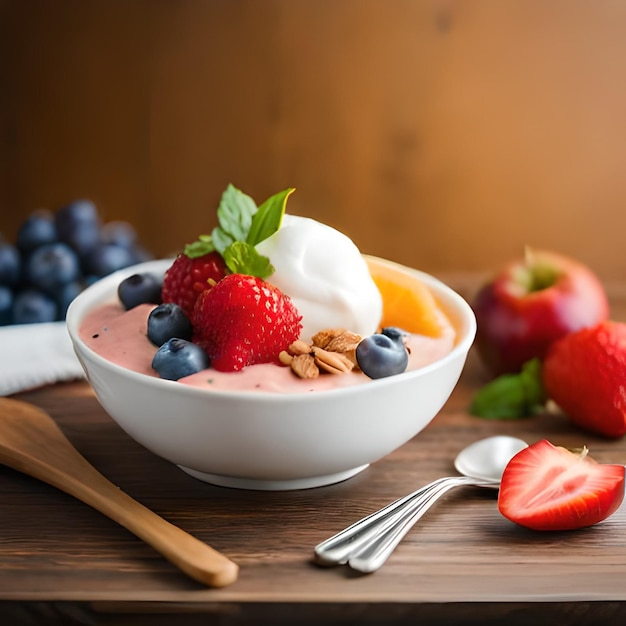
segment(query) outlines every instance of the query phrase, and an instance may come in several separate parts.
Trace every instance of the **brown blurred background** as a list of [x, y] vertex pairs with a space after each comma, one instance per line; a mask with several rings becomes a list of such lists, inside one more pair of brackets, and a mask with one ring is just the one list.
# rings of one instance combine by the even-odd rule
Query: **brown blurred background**
[[487, 271], [520, 254], [525, 244], [560, 251], [587, 262], [607, 281], [626, 280], [623, 238], [626, 227], [626, 2], [581, 0], [61, 0], [0, 0], [0, 230], [11, 239], [26, 214], [39, 207], [55, 208], [75, 198], [92, 198], [106, 220], [128, 219], [137, 227], [142, 241], [158, 255], [169, 254], [214, 225], [217, 201], [230, 181], [260, 202], [279, 189], [296, 186], [288, 210], [323, 220], [348, 233], [363, 250], [435, 273]]

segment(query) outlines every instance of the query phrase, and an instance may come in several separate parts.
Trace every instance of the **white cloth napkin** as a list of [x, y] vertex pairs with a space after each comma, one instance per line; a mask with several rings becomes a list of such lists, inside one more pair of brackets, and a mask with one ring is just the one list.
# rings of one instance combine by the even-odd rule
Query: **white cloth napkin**
[[0, 396], [5, 396], [50, 384], [84, 378], [83, 370], [75, 354], [64, 322], [4, 326], [0, 328]]

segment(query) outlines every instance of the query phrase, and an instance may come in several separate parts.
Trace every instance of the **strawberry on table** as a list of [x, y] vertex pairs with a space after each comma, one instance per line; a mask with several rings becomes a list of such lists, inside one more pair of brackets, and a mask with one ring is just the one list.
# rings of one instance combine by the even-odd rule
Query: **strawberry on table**
[[534, 358], [526, 363], [519, 374], [504, 374], [490, 382], [477, 392], [470, 407], [470, 412], [475, 415], [493, 419], [512, 419], [528, 416], [545, 410], [547, 401], [551, 400], [580, 427], [596, 434], [616, 438], [626, 435], [626, 322], [606, 321], [571, 333], [552, 343], [543, 361]]
[[238, 371], [249, 365], [260, 363], [278, 362], [278, 354], [299, 338], [301, 327], [301, 317], [290, 298], [277, 288], [261, 278], [240, 274], [229, 274], [209, 290], [202, 293], [198, 299], [191, 318], [194, 331], [193, 341], [205, 349], [214, 368], [221, 371]]
[[590, 431], [609, 437], [620, 437], [626, 434], [626, 323], [604, 322], [593, 327], [569, 334], [552, 344], [543, 363], [542, 373], [543, 383], [549, 397], [578, 425]]
[[541, 440], [519, 452], [508, 464], [503, 474], [498, 497], [498, 509], [504, 517], [520, 525], [535, 530], [571, 530], [591, 526], [607, 518], [618, 509], [624, 498], [624, 481], [625, 469], [623, 465], [597, 463], [589, 457], [587, 448], [575, 452], [553, 445], [546, 440]]

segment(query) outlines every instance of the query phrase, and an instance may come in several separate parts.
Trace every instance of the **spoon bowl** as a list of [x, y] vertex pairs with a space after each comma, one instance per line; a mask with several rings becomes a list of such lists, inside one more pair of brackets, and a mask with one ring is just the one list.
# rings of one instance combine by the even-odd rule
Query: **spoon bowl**
[[[527, 443], [520, 439], [509, 436], [498, 435], [479, 440], [466, 447], [458, 454], [454, 462], [455, 469], [462, 475], [479, 479], [491, 480], [500, 482], [504, 469], [512, 457], [518, 452], [527, 447]], [[497, 485], [490, 485], [497, 488]]]
[[476, 486], [498, 488], [505, 468], [512, 457], [529, 444], [515, 437], [498, 435], [476, 441], [462, 450], [455, 459], [454, 466], [461, 475], [440, 478], [393, 502], [362, 519], [317, 545], [314, 549], [315, 561], [322, 566], [346, 564], [362, 573], [370, 573], [381, 567], [402, 539], [414, 525], [437, 500], [452, 488], [459, 486]]

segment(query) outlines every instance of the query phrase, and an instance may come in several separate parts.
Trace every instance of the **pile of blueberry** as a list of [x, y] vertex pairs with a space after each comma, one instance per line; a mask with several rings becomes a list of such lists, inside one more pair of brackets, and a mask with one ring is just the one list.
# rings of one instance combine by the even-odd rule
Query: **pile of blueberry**
[[20, 226], [14, 243], [0, 239], [0, 325], [38, 323], [64, 320], [67, 308], [72, 299], [91, 283], [112, 272], [152, 258], [139, 244], [135, 230], [127, 221], [103, 222], [94, 203], [88, 200], [77, 200], [54, 211], [42, 210], [34, 211]]

